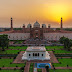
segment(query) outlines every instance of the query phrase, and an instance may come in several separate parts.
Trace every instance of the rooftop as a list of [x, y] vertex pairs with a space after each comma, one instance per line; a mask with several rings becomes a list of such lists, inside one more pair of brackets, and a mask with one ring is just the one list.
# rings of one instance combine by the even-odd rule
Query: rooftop
[[28, 47], [26, 51], [34, 51], [32, 52], [37, 51], [39, 51], [37, 52], [42, 51], [46, 51], [45, 47], [43, 46], [32, 46]]

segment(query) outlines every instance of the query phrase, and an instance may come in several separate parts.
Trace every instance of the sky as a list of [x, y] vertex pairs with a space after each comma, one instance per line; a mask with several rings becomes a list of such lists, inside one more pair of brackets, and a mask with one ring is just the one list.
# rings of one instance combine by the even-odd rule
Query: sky
[[37, 21], [41, 24], [39, 25], [46, 24], [47, 26], [48, 28], [48, 24], [51, 24], [51, 27], [57, 28], [55, 27], [60, 27], [60, 21], [62, 16], [63, 20], [63, 26], [64, 28], [67, 27], [65, 28], [70, 27], [71, 29], [72, 25], [72, 0], [0, 0], [0, 27], [10, 27], [10, 20], [11, 16], [13, 19], [13, 27], [22, 27], [23, 23], [24, 24], [27, 26], [30, 22], [32, 25]]

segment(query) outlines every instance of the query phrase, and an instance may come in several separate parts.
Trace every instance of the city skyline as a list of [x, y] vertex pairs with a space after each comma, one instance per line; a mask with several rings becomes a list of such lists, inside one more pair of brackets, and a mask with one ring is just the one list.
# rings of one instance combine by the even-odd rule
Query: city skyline
[[3, 0], [0, 0], [0, 11], [1, 9], [0, 16], [0, 27], [10, 27], [10, 19], [12, 16], [13, 20], [13, 26], [16, 27], [20, 27], [21, 25], [21, 28], [24, 23], [26, 26], [30, 23], [33, 25], [34, 24], [36, 20], [41, 24], [46, 24], [48, 27], [48, 24], [51, 24], [51, 27], [60, 27], [61, 16], [63, 19], [63, 26], [64, 28], [67, 27], [65, 28], [70, 27], [71, 29], [72, 25], [72, 12], [71, 8], [72, 10], [72, 4], [71, 6], [72, 1], [70, 0], [49, 0], [51, 1], [43, 0], [35, 0], [37, 1], [29, 0], [31, 1], [27, 0], [21, 0], [23, 1], [17, 0], [12, 1], [14, 0], [5, 0], [7, 1]]

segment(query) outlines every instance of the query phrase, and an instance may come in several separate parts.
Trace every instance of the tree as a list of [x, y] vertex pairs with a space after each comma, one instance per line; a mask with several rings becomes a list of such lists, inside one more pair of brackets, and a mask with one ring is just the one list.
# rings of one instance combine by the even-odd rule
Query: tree
[[68, 49], [66, 48], [68, 48], [69, 40], [70, 39], [66, 38], [64, 40], [64, 48]]
[[64, 44], [64, 48], [68, 50], [70, 50], [70, 49], [72, 45], [72, 40], [70, 40], [70, 39], [63, 36], [64, 37], [61, 37], [59, 41], [60, 41], [60, 43]]
[[49, 66], [47, 65], [44, 67], [46, 68], [46, 72], [49, 72]]
[[8, 49], [9, 43], [8, 35], [0, 35], [0, 47], [1, 45], [3, 52], [5, 49], [3, 48], [7, 47]]
[[64, 41], [66, 37], [62, 36], [64, 37], [62, 37], [59, 39], [60, 43], [64, 44]]

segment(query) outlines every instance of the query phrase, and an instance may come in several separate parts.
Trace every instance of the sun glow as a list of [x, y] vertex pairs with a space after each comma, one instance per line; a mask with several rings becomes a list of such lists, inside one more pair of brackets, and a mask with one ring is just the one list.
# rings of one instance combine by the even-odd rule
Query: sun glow
[[44, 11], [45, 15], [46, 18], [52, 20], [50, 21], [54, 21], [60, 23], [61, 19], [62, 16], [64, 22], [65, 21], [70, 17], [68, 17], [69, 13], [68, 10], [69, 12], [68, 8], [69, 9], [67, 6], [61, 5], [52, 5], [49, 7], [48, 8], [46, 4], [45, 7], [46, 5], [45, 12]]

